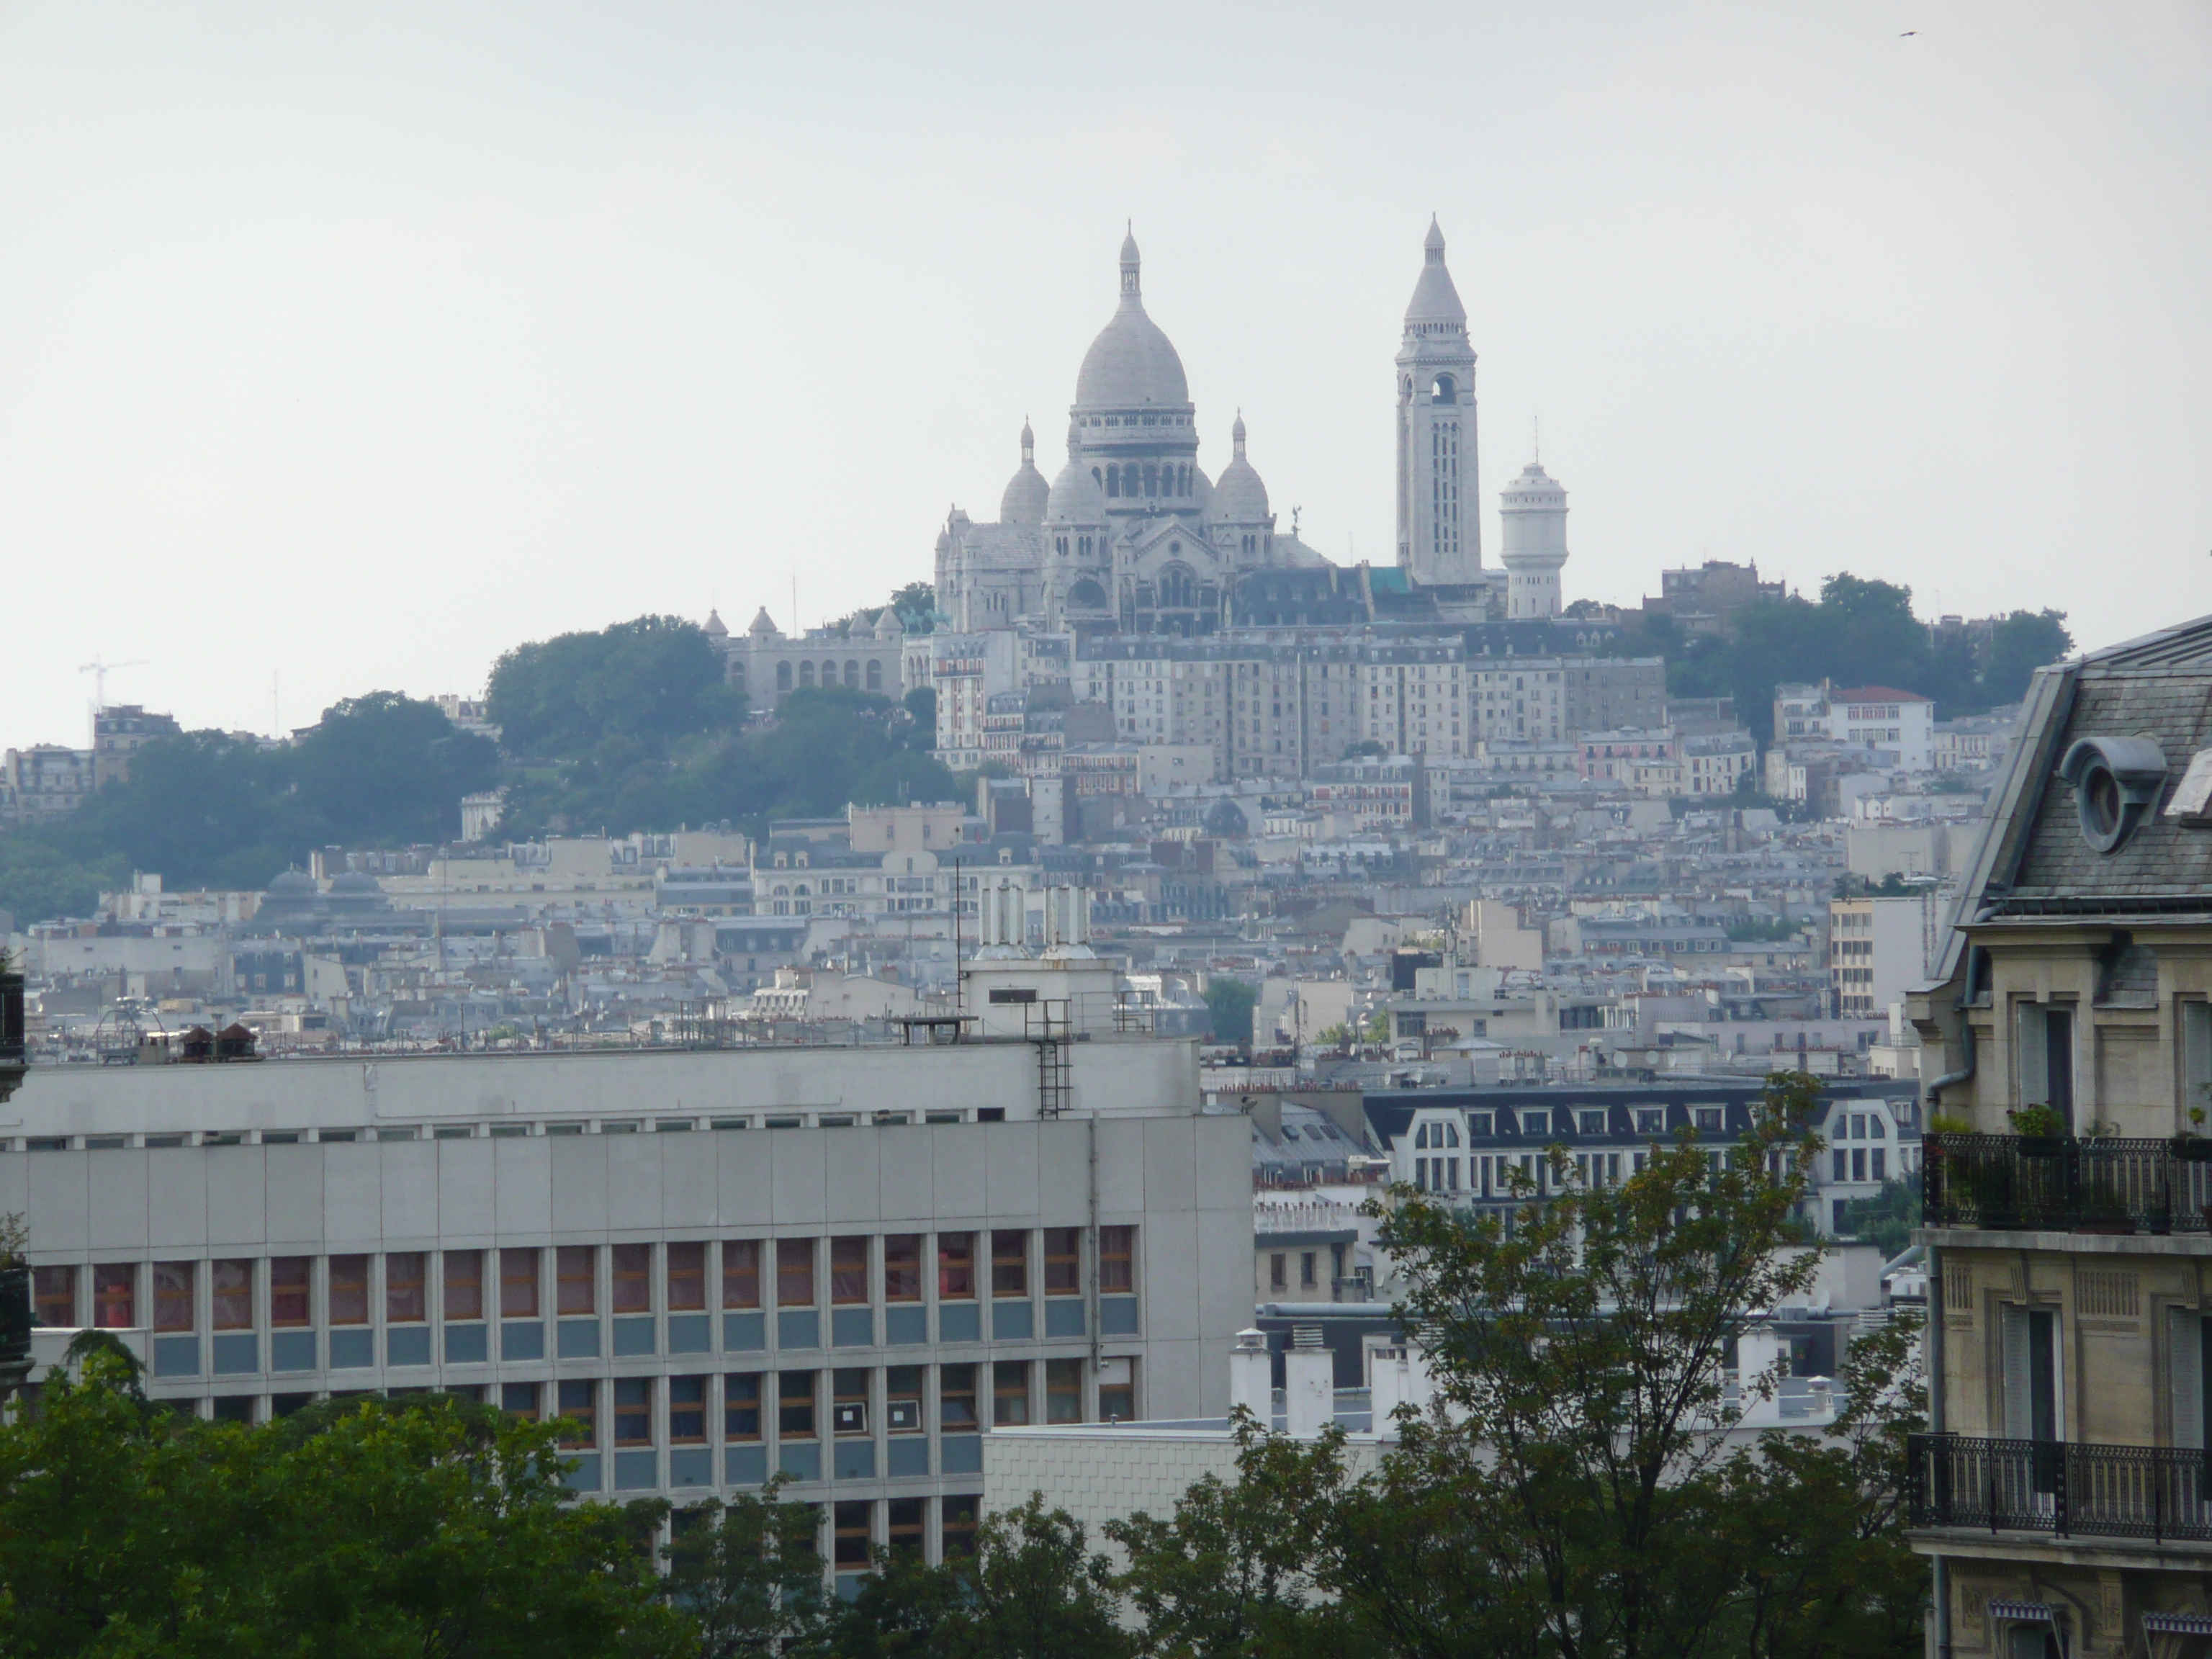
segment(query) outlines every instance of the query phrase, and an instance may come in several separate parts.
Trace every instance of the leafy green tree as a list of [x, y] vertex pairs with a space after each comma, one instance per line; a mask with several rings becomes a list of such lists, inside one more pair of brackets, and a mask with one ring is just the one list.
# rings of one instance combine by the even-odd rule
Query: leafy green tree
[[33, 1659], [91, 1653], [216, 1658], [246, 1653], [581, 1659], [678, 1655], [684, 1626], [656, 1599], [649, 1560], [623, 1510], [571, 1502], [553, 1430], [442, 1396], [353, 1403], [311, 1425], [202, 1424], [147, 1403], [129, 1370], [106, 1351], [85, 1353], [81, 1382], [59, 1376], [47, 1383], [38, 1411], [0, 1422], [0, 1650]]
[[2046, 609], [2039, 612], [2014, 610], [1996, 624], [1993, 631], [1989, 659], [1980, 675], [1980, 690], [1986, 705], [1995, 706], [2015, 702], [2024, 696], [2035, 669], [2063, 659], [2073, 647], [2072, 635], [2064, 626], [2067, 613]]
[[1887, 1259], [1902, 1253], [1911, 1243], [1911, 1232], [1921, 1224], [1921, 1192], [1917, 1182], [1893, 1179], [1885, 1182], [1875, 1196], [1847, 1205], [1838, 1229], [1878, 1247]]
[[940, 1625], [941, 1651], [988, 1659], [1124, 1659], [1131, 1646], [1116, 1618], [1116, 1604], [1105, 1557], [1091, 1552], [1085, 1528], [1061, 1510], [1046, 1510], [1041, 1494], [1033, 1493], [1025, 1505], [986, 1516], [977, 1528], [975, 1556], [965, 1567], [966, 1605]]
[[816, 1544], [820, 1515], [815, 1506], [782, 1501], [780, 1492], [789, 1479], [779, 1474], [758, 1495], [741, 1494], [726, 1504], [716, 1500], [677, 1512], [660, 1593], [693, 1622], [698, 1659], [737, 1659], [740, 1656], [804, 1650], [822, 1636], [829, 1613], [823, 1590], [823, 1565]]
[[335, 704], [297, 744], [286, 770], [303, 813], [330, 827], [334, 838], [350, 845], [436, 842], [459, 836], [461, 796], [489, 787], [497, 777], [498, 751], [489, 739], [455, 726], [436, 705], [390, 692], [375, 692]]
[[1129, 1565], [1114, 1585], [1141, 1621], [1140, 1650], [1149, 1656], [1221, 1659], [1263, 1655], [1279, 1659], [1306, 1654], [1346, 1659], [1363, 1645], [1332, 1602], [1316, 1594], [1311, 1568], [1318, 1541], [1306, 1526], [1284, 1524], [1285, 1515], [1310, 1516], [1316, 1492], [1341, 1486], [1340, 1434], [1310, 1448], [1267, 1431], [1241, 1407], [1235, 1421], [1241, 1469], [1233, 1486], [1209, 1474], [1188, 1490], [1170, 1518], [1157, 1519], [1144, 1512], [1106, 1522], [1103, 1531], [1128, 1553]]
[[[1768, 1433], [1754, 1450], [1729, 1444], [1729, 1425], [1774, 1379], [1747, 1375], [1733, 1401], [1725, 1390], [1738, 1334], [1808, 1282], [1816, 1258], [1793, 1247], [1805, 1170], [1821, 1144], [1808, 1127], [1817, 1098], [1810, 1079], [1778, 1073], [1751, 1133], [1722, 1153], [1681, 1138], [1649, 1149], [1645, 1168], [1618, 1184], [1583, 1185], [1561, 1147], [1551, 1150], [1545, 1200], [1527, 1180], [1510, 1223], [1436, 1204], [1402, 1187], [1377, 1212], [1407, 1286], [1399, 1316], [1423, 1334], [1440, 1398], [1430, 1412], [1401, 1411], [1395, 1444], [1372, 1476], [1349, 1478], [1336, 1434], [1303, 1451], [1240, 1448], [1240, 1526], [1223, 1527], [1221, 1494], [1194, 1488], [1186, 1547], [1154, 1523], [1135, 1531], [1130, 1589], [1164, 1583], [1178, 1593], [1154, 1602], [1202, 1632], [1240, 1633], [1223, 1615], [1274, 1540], [1308, 1574], [1333, 1646], [1411, 1659], [1498, 1652], [1542, 1659], [1866, 1659], [1915, 1650], [1926, 1576], [1903, 1542], [1899, 1488], [1904, 1438], [1919, 1422], [1911, 1322], [1863, 1340], [1844, 1368], [1842, 1413], [1826, 1435]], [[1219, 1563], [1208, 1588], [1188, 1568], [1200, 1559]], [[1199, 1636], [1176, 1651], [1234, 1650]]]
[[646, 753], [662, 754], [675, 740], [742, 719], [739, 700], [725, 684], [722, 659], [702, 628], [679, 617], [646, 616], [595, 632], [573, 633], [509, 649], [494, 665], [488, 695], [489, 717], [501, 727], [501, 744], [514, 756], [547, 758], [586, 755], [610, 738], [632, 738]]
[[1221, 1043], [1249, 1043], [1254, 1038], [1253, 1017], [1258, 997], [1258, 988], [1245, 981], [1218, 975], [1210, 976], [1202, 995], [1208, 1006], [1212, 1041]]

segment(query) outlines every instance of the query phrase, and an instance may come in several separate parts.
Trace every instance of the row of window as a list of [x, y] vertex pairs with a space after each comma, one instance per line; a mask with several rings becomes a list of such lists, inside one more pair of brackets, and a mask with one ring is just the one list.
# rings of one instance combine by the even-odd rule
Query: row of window
[[[196, 1146], [216, 1147], [261, 1145], [437, 1140], [573, 1136], [593, 1133], [609, 1134], [691, 1132], [700, 1126], [693, 1118], [661, 1119], [647, 1122], [635, 1119], [544, 1123], [504, 1121], [482, 1126], [475, 1123], [328, 1127], [319, 1130], [292, 1129], [99, 1133], [82, 1135], [31, 1135], [20, 1141], [0, 1137], [0, 1151], [122, 1150], [138, 1145], [150, 1150]], [[772, 1130], [804, 1127], [906, 1127], [917, 1121], [911, 1111], [887, 1110], [872, 1112], [768, 1114], [757, 1119], [750, 1116], [716, 1117], [708, 1121], [713, 1131], [741, 1131], [757, 1127]], [[958, 1109], [931, 1109], [921, 1115], [927, 1124], [1005, 1121], [1004, 1108], [981, 1108], [970, 1112]]]
[[[561, 1443], [572, 1450], [653, 1446], [744, 1445], [892, 1436], [921, 1436], [928, 1433], [931, 1372], [934, 1372], [935, 1425], [940, 1434], [972, 1434], [985, 1428], [1086, 1422], [1083, 1359], [1064, 1358], [942, 1364], [520, 1382], [447, 1389], [442, 1392], [495, 1403], [508, 1413], [536, 1421], [560, 1419], [568, 1425]], [[1103, 1421], [1129, 1421], [1135, 1417], [1135, 1362], [1110, 1361], [1097, 1385], [1097, 1413]], [[218, 1400], [215, 1416], [252, 1420], [254, 1395]], [[282, 1416], [314, 1396], [282, 1394], [270, 1396], [272, 1416]], [[191, 1411], [197, 1401], [172, 1402]]]
[[[707, 1311], [715, 1281], [723, 1310], [817, 1307], [824, 1287], [832, 1307], [921, 1303], [928, 1277], [939, 1303], [975, 1301], [987, 1282], [992, 1299], [1026, 1298], [1037, 1283], [1048, 1298], [1082, 1296], [1083, 1228], [819, 1237], [440, 1251], [435, 1273], [440, 1317], [449, 1323], [487, 1319], [495, 1279], [500, 1319], [581, 1316]], [[319, 1259], [325, 1322], [333, 1327], [370, 1324], [376, 1258], [365, 1253], [316, 1257], [305, 1255], [39, 1267], [33, 1274], [36, 1316], [42, 1325], [64, 1328], [88, 1322], [97, 1327], [186, 1333], [200, 1328], [197, 1291], [205, 1275], [209, 1327], [216, 1332], [256, 1328], [257, 1288], [270, 1329], [312, 1325]], [[407, 1250], [381, 1255], [383, 1323], [427, 1324], [432, 1315], [433, 1253]], [[1098, 1228], [1094, 1275], [1101, 1295], [1127, 1296], [1134, 1291], [1134, 1226]], [[141, 1322], [141, 1294], [149, 1294], [150, 1320]], [[150, 1273], [150, 1292], [142, 1291], [142, 1268]]]

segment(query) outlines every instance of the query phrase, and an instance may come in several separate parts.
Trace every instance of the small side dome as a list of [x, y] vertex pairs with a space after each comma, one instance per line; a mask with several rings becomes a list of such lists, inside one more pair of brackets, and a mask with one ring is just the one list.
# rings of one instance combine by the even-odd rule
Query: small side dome
[[264, 892], [264, 896], [281, 897], [312, 897], [317, 895], [318, 890], [314, 883], [307, 875], [295, 869], [287, 869], [271, 880]]
[[1044, 521], [1054, 524], [1103, 525], [1107, 519], [1107, 506], [1103, 491], [1086, 467], [1072, 455], [1051, 486], [1043, 516]]
[[711, 609], [703, 631], [711, 638], [720, 639], [727, 637], [728, 630], [720, 617], [718, 610]]
[[748, 634], [757, 639], [768, 639], [779, 637], [779, 632], [763, 605], [748, 628]]
[[902, 638], [905, 631], [895, 605], [886, 605], [878, 618], [874, 630], [875, 637], [879, 641], [888, 641]]
[[1034, 463], [1034, 437], [1026, 419], [1021, 434], [1022, 463], [1009, 482], [1002, 495], [1000, 517], [1001, 524], [1034, 526], [1043, 522], [1050, 489]]
[[1232, 458], [1212, 491], [1205, 512], [1212, 521], [1226, 524], [1252, 524], [1266, 522], [1269, 515], [1268, 498], [1263, 481], [1246, 457], [1246, 428], [1239, 413], [1232, 429]]

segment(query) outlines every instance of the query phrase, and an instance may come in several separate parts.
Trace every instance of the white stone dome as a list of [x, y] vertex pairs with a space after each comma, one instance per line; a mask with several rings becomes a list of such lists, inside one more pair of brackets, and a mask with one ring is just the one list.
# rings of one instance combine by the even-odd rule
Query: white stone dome
[[1423, 324], [1463, 327], [1468, 315], [1444, 261], [1445, 240], [1434, 216], [1424, 243], [1424, 264], [1404, 319], [1409, 329]]
[[1205, 512], [1212, 521], [1227, 524], [1263, 523], [1269, 515], [1268, 496], [1262, 479], [1246, 458], [1246, 428], [1239, 415], [1232, 429], [1232, 459], [1214, 486]]
[[1042, 522], [1050, 489], [1034, 464], [1034, 435], [1026, 418], [1021, 434], [1021, 465], [1002, 493], [1000, 517], [1001, 524], [1035, 526]]
[[1089, 347], [1079, 372], [1075, 402], [1081, 408], [1165, 407], [1189, 402], [1186, 375], [1176, 349], [1143, 308], [1138, 278], [1139, 261], [1133, 234], [1126, 239], [1121, 253], [1121, 294], [1115, 314]]
[[1081, 462], [1072, 456], [1051, 486], [1043, 514], [1044, 521], [1055, 524], [1103, 525], [1107, 520], [1106, 499], [1096, 479]]

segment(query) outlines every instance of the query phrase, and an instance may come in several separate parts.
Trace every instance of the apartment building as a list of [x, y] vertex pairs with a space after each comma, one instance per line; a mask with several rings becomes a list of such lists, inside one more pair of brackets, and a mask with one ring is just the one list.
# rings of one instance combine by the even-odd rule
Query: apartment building
[[1880, 1018], [1932, 973], [1951, 898], [1931, 884], [1910, 895], [1833, 900], [1829, 905], [1828, 954], [1832, 1013], [1838, 1018]]
[[[1249, 1125], [1200, 1109], [1194, 1042], [1066, 1034], [1057, 1042], [980, 1039], [908, 1047], [438, 1056], [33, 1070], [0, 1135], [0, 1210], [27, 1215], [40, 1321], [143, 1332], [153, 1399], [198, 1414], [255, 1421], [356, 1391], [440, 1389], [575, 1423], [574, 1486], [608, 1499], [658, 1494], [681, 1504], [793, 1475], [789, 1497], [819, 1507], [823, 1553], [850, 1575], [879, 1543], [958, 1549], [976, 1517], [983, 1430], [995, 1425], [1219, 1414], [1228, 1404], [1220, 1356], [1251, 1316]], [[1000, 997], [1056, 995], [1047, 966], [997, 962], [988, 994]]]
[[[1748, 1129], [1765, 1087], [1761, 1081], [1709, 1079], [1662, 1084], [1369, 1092], [1364, 1104], [1372, 1136], [1391, 1159], [1391, 1179], [1474, 1208], [1510, 1207], [1561, 1190], [1549, 1166], [1548, 1149], [1560, 1146], [1568, 1154], [1568, 1181], [1584, 1185], [1618, 1183], [1644, 1169], [1654, 1144], [1668, 1146], [1686, 1131], [1699, 1145], [1717, 1149], [1734, 1146]], [[1917, 1153], [1905, 1138], [1916, 1115], [1909, 1096], [1894, 1099], [1896, 1084], [1872, 1079], [1826, 1084], [1816, 1128], [1827, 1147], [1810, 1171], [1802, 1217], [1825, 1237], [1849, 1233], [1850, 1206], [1876, 1197], [1885, 1182], [1911, 1176], [1917, 1167]]]
[[2212, 1376], [2212, 1170], [2199, 1118], [2212, 1088], [2212, 620], [2202, 620], [2038, 672], [1935, 981], [1911, 998], [1931, 1108], [1963, 1128], [1927, 1137], [1924, 1209], [1931, 1311], [1929, 1432], [1914, 1440], [1910, 1465], [1913, 1544], [1936, 1564], [1934, 1652], [1955, 1655], [2202, 1655], [2212, 1636], [2212, 1489], [2207, 1476], [2208, 1386]]

